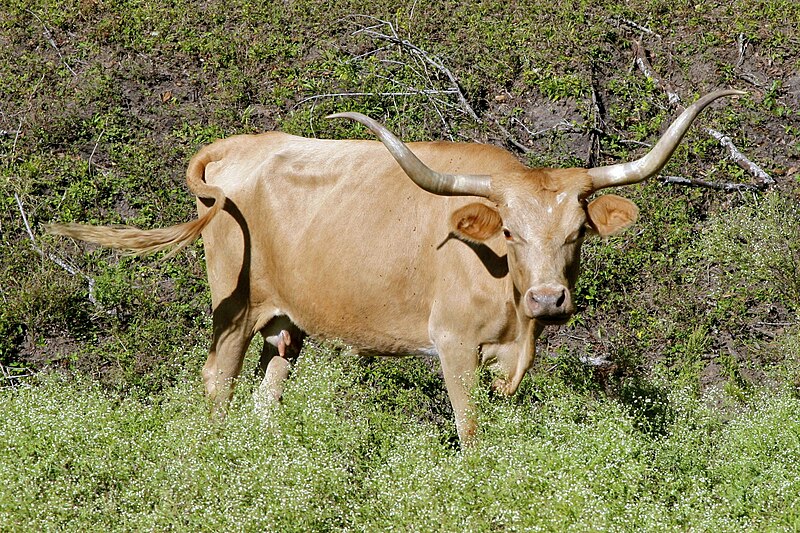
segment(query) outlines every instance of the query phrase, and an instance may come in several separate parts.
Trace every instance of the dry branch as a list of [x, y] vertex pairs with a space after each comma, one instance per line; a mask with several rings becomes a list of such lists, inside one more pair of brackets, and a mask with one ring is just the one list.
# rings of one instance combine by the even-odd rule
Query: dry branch
[[748, 44], [746, 39], [744, 33], [740, 33], [737, 38], [737, 40], [739, 55], [737, 62], [734, 68], [738, 69], [744, 64], [745, 57], [747, 50]]
[[100, 133], [97, 138], [96, 142], [88, 159], [87, 167], [90, 175], [92, 171], [92, 165], [94, 156], [102, 138], [105, 132], [105, 127]]
[[728, 193], [732, 192], [753, 191], [761, 190], [763, 187], [753, 184], [731, 183], [725, 183], [711, 182], [695, 178], [688, 178], [680, 176], [659, 176], [658, 179], [661, 183], [716, 190]]
[[511, 121], [515, 123], [524, 130], [531, 139], [536, 139], [552, 131], [559, 131], [575, 133], [582, 131], [565, 119], [563, 119], [554, 125], [550, 127], [535, 131], [530, 130], [525, 124], [516, 117], [512, 117]]
[[380, 96], [426, 96], [438, 94], [456, 94], [456, 91], [449, 89], [442, 90], [420, 89], [392, 92], [353, 92], [329, 93], [314, 95], [301, 100], [294, 105], [297, 107], [307, 102], [321, 99], [345, 97], [356, 97], [369, 96], [373, 97]]
[[642, 33], [645, 33], [651, 35], [660, 39], [662, 37], [648, 28], [639, 24], [634, 21], [622, 17], [617, 16], [607, 19], [611, 22], [614, 22], [620, 25], [626, 26]]
[[72, 265], [66, 261], [53, 254], [45, 253], [37, 244], [35, 238], [28, 221], [22, 202], [17, 193], [14, 193], [14, 197], [18, 206], [22, 220], [31, 243], [31, 247], [43, 258], [48, 259], [65, 270], [72, 275], [78, 275], [82, 277], [87, 281], [89, 290], [89, 299], [92, 304], [97, 305], [94, 289], [95, 285], [95, 280], [81, 272], [78, 268]]
[[0, 376], [8, 382], [10, 385], [0, 386], [0, 389], [4, 389], [13, 388], [19, 385], [14, 383], [14, 380], [22, 380], [33, 376], [33, 374], [29, 372], [22, 374], [16, 374], [9, 371], [9, 367], [0, 364]]
[[640, 41], [634, 40], [633, 45], [635, 58], [635, 62], [640, 71], [648, 78], [658, 85], [667, 95], [669, 106], [676, 107], [680, 105], [681, 99], [679, 95], [672, 89], [670, 85], [655, 72], [646, 56], [646, 53]]
[[743, 155], [732, 142], [731, 138], [712, 128], [705, 130], [713, 137], [724, 147], [728, 149], [731, 160], [752, 175], [753, 175], [759, 184], [765, 187], [775, 183], [774, 179], [756, 164]]
[[596, 90], [594, 76], [593, 77], [591, 88], [591, 105], [592, 127], [590, 133], [591, 143], [587, 157], [587, 167], [591, 168], [598, 164], [600, 157], [600, 136], [604, 128], [599, 98]]
[[522, 152], [526, 154], [532, 151], [526, 146], [517, 140], [510, 131], [503, 126], [497, 118], [490, 114], [489, 116], [492, 120], [495, 126], [506, 138], [509, 142]]
[[[392, 62], [413, 70], [421, 78], [426, 78], [431, 88], [436, 86], [432, 80], [429, 70], [433, 69], [448, 80], [449, 86], [443, 89], [427, 89], [407, 88], [403, 91], [391, 92], [362, 93], [358, 92], [317, 95], [301, 100], [297, 105], [324, 98], [362, 96], [400, 96], [423, 95], [428, 97], [446, 129], [451, 129], [437, 103], [447, 107], [453, 104], [433, 97], [439, 94], [453, 95], [457, 98], [460, 109], [478, 124], [485, 123], [483, 119], [477, 114], [464, 93], [456, 76], [439, 58], [406, 39], [400, 38], [392, 22], [364, 15], [352, 17], [369, 20], [371, 24], [354, 31], [350, 35], [365, 35], [376, 40], [399, 46], [401, 50], [408, 52], [418, 61], [424, 72], [418, 72], [406, 63]], [[497, 118], [488, 115], [493, 128], [499, 131], [508, 142], [523, 153], [527, 153], [531, 150], [516, 139], [512, 133], [502, 125]], [[350, 61], [356, 61], [385, 50], [389, 47], [383, 46], [354, 57]]]
[[746, 38], [744, 34], [740, 33], [737, 38], [738, 54], [738, 59], [736, 64], [734, 67], [734, 71], [739, 79], [741, 79], [757, 87], [761, 88], [765, 87], [766, 82], [753, 73], [744, 71], [742, 69], [744, 65], [745, 59], [749, 46]]
[[448, 78], [463, 108], [476, 122], [481, 123], [481, 120], [469, 103], [461, 90], [458, 80], [448, 68], [437, 58], [429, 54], [424, 50], [415, 45], [409, 41], [398, 37], [392, 24], [387, 21], [379, 21], [391, 28], [393, 35], [389, 35], [376, 31], [371, 28], [363, 28], [352, 33], [352, 35], [363, 34], [398, 45], [414, 54], [438, 70]]
[[[750, 160], [735, 147], [731, 138], [712, 128], [706, 128], [706, 133], [712, 137], [728, 150], [730, 159], [754, 177], [756, 184], [718, 183], [672, 176], [660, 179], [664, 183], [668, 183], [696, 187], [700, 187], [727, 192], [758, 189], [762, 190], [775, 183], [774, 179], [756, 164]], [[633, 40], [633, 47], [636, 64], [644, 75], [662, 88], [667, 95], [669, 104], [677, 113], [684, 110], [680, 97], [665, 80], [658, 76], [648, 61], [644, 48], [640, 42]], [[744, 55], [744, 45], [740, 43], [740, 53]]]
[[43, 30], [43, 34], [45, 38], [48, 42], [54, 49], [58, 55], [64, 65], [70, 72], [73, 76], [77, 77], [76, 73], [67, 62], [57, 44], [50, 31], [40, 17], [30, 10], [25, 10], [29, 13], [39, 22]]

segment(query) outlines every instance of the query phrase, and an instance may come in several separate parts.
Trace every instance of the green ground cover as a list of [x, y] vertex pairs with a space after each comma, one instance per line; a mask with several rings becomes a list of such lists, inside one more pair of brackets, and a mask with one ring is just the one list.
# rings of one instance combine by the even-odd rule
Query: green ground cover
[[[259, 416], [248, 393], [242, 394], [224, 424], [210, 422], [201, 392], [191, 378], [153, 398], [119, 397], [90, 382], [53, 375], [1, 395], [5, 422], [0, 429], [0, 522], [9, 530], [134, 530], [355, 531], [626, 530], [793, 530], [800, 526], [800, 399], [785, 392], [759, 393], [723, 414], [716, 404], [725, 399], [711, 394], [698, 398], [688, 390], [662, 386], [661, 393], [630, 403], [589, 395], [556, 376], [536, 374], [521, 400], [481, 399], [483, 431], [476, 447], [461, 451], [454, 445], [448, 421], [430, 419], [428, 404], [437, 395], [405, 381], [409, 371], [429, 381], [437, 376], [417, 360], [401, 365], [379, 365], [381, 379], [376, 387], [375, 366], [355, 364], [329, 349], [308, 350], [281, 409]], [[657, 428], [652, 427], [653, 412], [661, 418]]]

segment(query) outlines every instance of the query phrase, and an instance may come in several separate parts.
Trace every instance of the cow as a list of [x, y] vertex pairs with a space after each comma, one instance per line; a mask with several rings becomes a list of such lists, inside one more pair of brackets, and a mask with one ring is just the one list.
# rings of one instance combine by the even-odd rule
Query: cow
[[612, 236], [635, 222], [639, 209], [629, 200], [608, 193], [589, 200], [599, 190], [642, 182], [663, 168], [697, 115], [717, 98], [746, 94], [735, 90], [720, 90], [701, 97], [673, 122], [648, 154], [635, 161], [592, 168], [527, 168], [512, 153], [495, 146], [470, 143], [428, 142], [403, 143], [381, 124], [359, 113], [340, 113], [328, 117], [354, 119], [369, 128], [381, 141], [311, 139], [275, 132], [230, 137], [205, 146], [191, 159], [187, 171], [187, 186], [197, 198], [198, 218], [176, 226], [148, 230], [68, 224], [49, 225], [46, 231], [141, 254], [170, 249], [173, 254], [202, 235], [213, 308], [213, 333], [208, 358], [201, 373], [211, 404], [223, 412], [242, 368], [245, 352], [256, 333], [265, 337], [261, 365], [265, 373], [261, 388], [277, 399], [305, 334], [321, 339], [339, 339], [361, 354], [438, 354], [460, 441], [471, 442], [477, 429], [470, 396], [480, 365], [490, 365], [498, 370], [492, 388], [505, 396], [514, 394], [534, 361], [536, 341], [546, 326], [566, 323], [575, 311], [574, 291], [583, 241], [588, 235]]

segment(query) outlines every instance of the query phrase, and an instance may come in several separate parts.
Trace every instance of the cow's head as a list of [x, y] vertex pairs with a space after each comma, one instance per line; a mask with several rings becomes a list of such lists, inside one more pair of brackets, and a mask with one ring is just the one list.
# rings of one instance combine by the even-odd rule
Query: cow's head
[[[608, 236], [620, 231], [634, 222], [638, 213], [637, 207], [629, 200], [613, 195], [604, 195], [590, 202], [586, 198], [586, 189], [581, 186], [581, 169], [568, 169], [551, 173], [546, 170], [531, 171], [513, 186], [497, 193], [493, 207], [477, 201], [455, 211], [451, 216], [451, 225], [454, 232], [464, 239], [480, 242], [502, 235], [506, 243], [509, 271], [514, 287], [519, 310], [529, 318], [534, 318], [545, 324], [564, 323], [574, 311], [573, 292], [579, 269], [580, 250], [586, 236], [593, 234]], [[542, 181], [549, 183], [554, 182], [559, 186], [542, 188]]]
[[697, 115], [715, 99], [725, 96], [746, 94], [735, 90], [723, 90], [706, 95], [684, 111], [668, 129], [651, 151], [641, 159], [632, 162], [590, 169], [530, 169], [510, 175], [456, 175], [439, 173], [426, 166], [398, 139], [379, 123], [359, 113], [343, 113], [330, 116], [349, 118], [364, 124], [374, 132], [412, 180], [422, 188], [435, 194], [483, 197], [490, 201], [468, 204], [451, 215], [452, 230], [463, 239], [480, 242], [502, 235], [507, 244], [509, 270], [519, 311], [529, 318], [548, 324], [564, 323], [574, 312], [573, 292], [579, 269], [580, 250], [586, 234], [611, 235], [634, 223], [639, 211], [631, 201], [614, 195], [603, 195], [589, 202], [589, 197], [598, 190], [640, 182], [655, 174], [664, 166]]

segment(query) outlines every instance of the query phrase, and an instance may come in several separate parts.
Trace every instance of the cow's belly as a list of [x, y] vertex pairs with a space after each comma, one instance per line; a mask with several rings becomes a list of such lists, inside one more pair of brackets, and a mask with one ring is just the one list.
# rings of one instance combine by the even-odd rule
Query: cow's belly
[[341, 340], [361, 353], [395, 355], [436, 353], [428, 331], [429, 312], [422, 303], [416, 306], [383, 303], [325, 298], [327, 291], [321, 291], [319, 300], [302, 290], [284, 302], [285, 312], [295, 324], [314, 337], [329, 340]]

